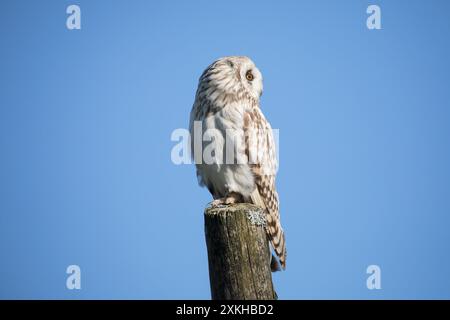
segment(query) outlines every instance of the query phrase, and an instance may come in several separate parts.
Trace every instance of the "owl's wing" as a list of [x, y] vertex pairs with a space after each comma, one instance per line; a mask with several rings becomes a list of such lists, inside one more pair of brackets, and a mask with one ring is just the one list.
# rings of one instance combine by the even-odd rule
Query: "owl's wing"
[[275, 185], [275, 178], [277, 167], [276, 148], [271, 127], [257, 106], [244, 114], [245, 149], [249, 165], [255, 178], [256, 188], [252, 194], [251, 197], [253, 203], [265, 209], [267, 213], [267, 219], [266, 232], [284, 270], [286, 264], [286, 255], [285, 236], [280, 221], [278, 196]]

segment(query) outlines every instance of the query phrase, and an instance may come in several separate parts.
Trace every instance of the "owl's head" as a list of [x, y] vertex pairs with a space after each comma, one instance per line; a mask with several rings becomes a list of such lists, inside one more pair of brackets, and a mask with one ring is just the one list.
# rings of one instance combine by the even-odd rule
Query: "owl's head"
[[205, 70], [200, 78], [199, 85], [199, 91], [204, 93], [206, 98], [218, 100], [219, 98], [226, 99], [239, 100], [247, 96], [252, 98], [258, 101], [263, 91], [263, 81], [261, 73], [250, 58], [243, 56], [229, 56], [218, 59]]

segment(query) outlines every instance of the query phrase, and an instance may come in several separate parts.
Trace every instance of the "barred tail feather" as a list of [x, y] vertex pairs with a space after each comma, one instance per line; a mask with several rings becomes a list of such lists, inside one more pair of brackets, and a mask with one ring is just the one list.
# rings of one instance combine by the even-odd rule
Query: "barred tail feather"
[[271, 241], [272, 246], [280, 261], [282, 269], [285, 270], [286, 266], [286, 255], [285, 236], [280, 224], [278, 220], [275, 223], [275, 228], [269, 228], [271, 229], [270, 233]]
[[[266, 231], [271, 244], [281, 264], [282, 269], [285, 270], [286, 266], [286, 255], [285, 236], [278, 217], [272, 214], [265, 204], [257, 189], [251, 194], [251, 199], [254, 204], [265, 209], [267, 213], [266, 224]], [[272, 271], [280, 271], [281, 269], [277, 260], [274, 256], [272, 256], [271, 263], [271, 267]]]

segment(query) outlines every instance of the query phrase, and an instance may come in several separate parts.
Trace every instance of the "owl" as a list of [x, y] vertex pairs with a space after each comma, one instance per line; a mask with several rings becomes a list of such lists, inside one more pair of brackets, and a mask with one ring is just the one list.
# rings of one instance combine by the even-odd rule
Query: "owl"
[[[201, 75], [190, 117], [191, 148], [196, 165], [199, 184], [208, 188], [213, 197], [212, 206], [244, 202], [254, 204], [264, 209], [266, 213], [266, 232], [279, 261], [272, 254], [271, 268], [273, 272], [280, 270], [279, 262], [284, 270], [286, 265], [286, 256], [285, 237], [280, 221], [278, 196], [275, 185], [275, 178], [277, 167], [276, 148], [271, 127], [261, 111], [259, 103], [263, 90], [263, 80], [260, 72], [251, 59], [244, 56], [231, 56], [221, 58], [211, 64]], [[198, 143], [199, 132], [201, 137]]]

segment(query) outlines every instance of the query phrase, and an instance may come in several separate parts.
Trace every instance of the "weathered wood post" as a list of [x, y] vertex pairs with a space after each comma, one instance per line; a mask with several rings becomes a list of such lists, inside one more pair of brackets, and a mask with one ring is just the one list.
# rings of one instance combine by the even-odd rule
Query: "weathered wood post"
[[213, 300], [241, 300], [254, 299], [263, 300], [276, 299], [276, 294], [272, 282], [272, 276], [270, 267], [271, 255], [267, 236], [264, 229], [265, 221], [265, 215], [259, 207], [249, 204], [237, 204], [213, 208], [206, 208], [205, 213], [205, 232], [208, 254], [211, 294]]

